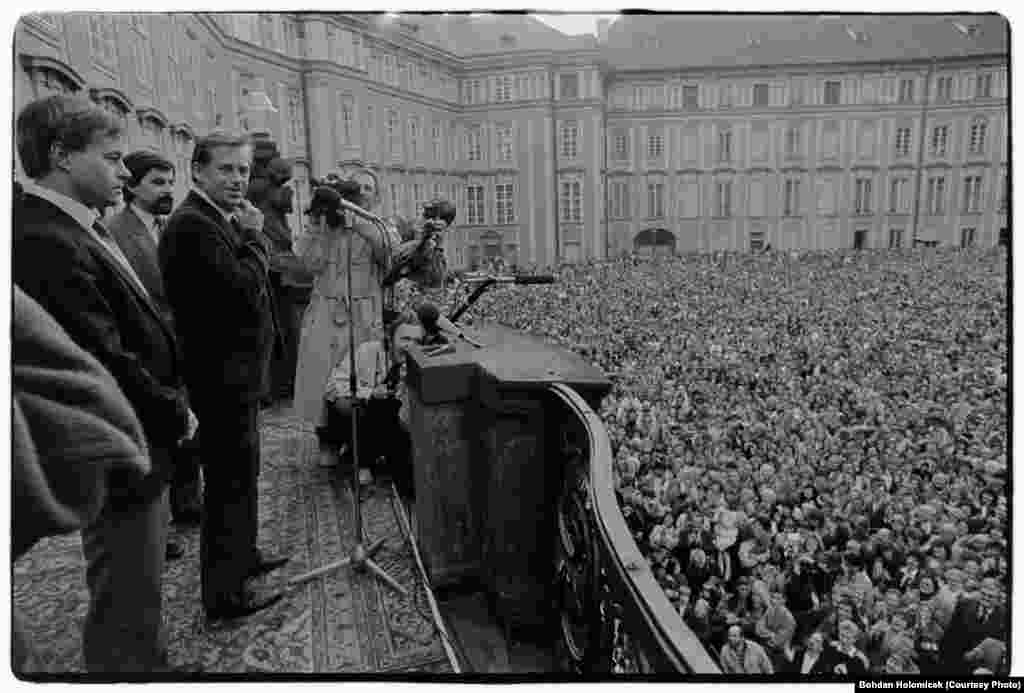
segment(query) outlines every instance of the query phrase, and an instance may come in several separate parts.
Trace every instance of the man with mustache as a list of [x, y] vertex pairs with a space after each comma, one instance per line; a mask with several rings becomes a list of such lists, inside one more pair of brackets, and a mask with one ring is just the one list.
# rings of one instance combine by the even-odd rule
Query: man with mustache
[[[169, 323], [173, 325], [173, 315], [167, 300], [159, 264], [157, 248], [168, 216], [174, 207], [173, 189], [175, 181], [175, 168], [171, 162], [158, 153], [140, 149], [124, 157], [124, 163], [130, 174], [123, 191], [126, 207], [108, 221], [108, 228], [149, 293]], [[170, 452], [175, 462], [170, 494], [171, 516], [178, 524], [197, 524], [200, 517], [198, 449], [194, 438]], [[169, 560], [180, 558], [184, 552], [174, 541], [168, 540], [166, 553]]]

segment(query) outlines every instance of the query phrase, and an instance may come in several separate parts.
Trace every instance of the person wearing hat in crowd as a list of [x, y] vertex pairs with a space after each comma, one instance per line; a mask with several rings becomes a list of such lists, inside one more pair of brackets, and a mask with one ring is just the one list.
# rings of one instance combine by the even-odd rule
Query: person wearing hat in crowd
[[[175, 167], [173, 163], [157, 152], [146, 150], [137, 150], [124, 157], [124, 163], [131, 175], [124, 188], [125, 207], [106, 222], [108, 228], [141, 281], [169, 324], [174, 325], [173, 314], [168, 303], [158, 256], [158, 248], [166, 221], [174, 206]], [[171, 517], [176, 524], [199, 524], [201, 507], [198, 441], [194, 438], [184, 442], [170, 453], [174, 459], [174, 470], [170, 492]], [[169, 538], [166, 553], [169, 560], [177, 559], [183, 555], [183, 549]]]

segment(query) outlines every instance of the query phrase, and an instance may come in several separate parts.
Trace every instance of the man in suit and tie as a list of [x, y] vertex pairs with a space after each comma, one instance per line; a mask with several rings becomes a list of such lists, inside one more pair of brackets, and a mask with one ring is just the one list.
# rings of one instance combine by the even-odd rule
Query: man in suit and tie
[[989, 577], [982, 580], [978, 599], [962, 599], [958, 602], [949, 625], [939, 645], [941, 667], [944, 673], [967, 675], [973, 671], [972, 656], [976, 648], [987, 639], [1006, 642], [1008, 634], [1008, 626], [1006, 608], [1000, 604], [1001, 598], [1000, 588], [996, 579]]
[[[124, 187], [125, 208], [107, 221], [107, 226], [147, 290], [169, 323], [173, 325], [173, 316], [167, 301], [157, 255], [159, 239], [166, 221], [173, 208], [173, 191], [175, 172], [173, 164], [159, 153], [139, 149], [125, 157], [124, 162], [131, 176]], [[178, 524], [197, 524], [200, 518], [198, 440], [184, 442], [175, 452], [174, 474], [170, 491], [171, 516]], [[169, 539], [167, 551], [167, 559], [181, 558], [182, 549]]]
[[85, 99], [60, 95], [38, 100], [23, 108], [16, 122], [18, 152], [26, 175], [31, 178], [13, 212], [13, 281], [53, 316], [77, 344], [97, 358], [114, 377], [143, 425], [152, 470], [144, 477], [113, 473], [109, 480], [110, 494], [98, 519], [81, 532], [90, 602], [83, 629], [84, 662], [90, 672], [148, 672], [166, 668], [166, 646], [162, 631], [161, 583], [167, 532], [168, 482], [172, 473], [172, 450], [194, 431], [197, 422], [187, 403], [175, 334], [108, 230], [98, 221], [98, 211], [118, 201], [128, 173], [122, 162], [122, 126], [120, 121]]
[[289, 559], [265, 557], [258, 548], [257, 480], [260, 464], [258, 421], [259, 402], [269, 393], [269, 362], [277, 333], [268, 276], [268, 242], [262, 231], [263, 215], [245, 198], [252, 165], [252, 147], [246, 138], [217, 131], [196, 141], [190, 169], [195, 187], [170, 217], [159, 246], [159, 259], [176, 328], [183, 345], [187, 386], [204, 427], [200, 441], [204, 483], [201, 546], [202, 599], [208, 617], [216, 619], [246, 616], [274, 604], [281, 596], [259, 597], [246, 586], [247, 580], [280, 567]]

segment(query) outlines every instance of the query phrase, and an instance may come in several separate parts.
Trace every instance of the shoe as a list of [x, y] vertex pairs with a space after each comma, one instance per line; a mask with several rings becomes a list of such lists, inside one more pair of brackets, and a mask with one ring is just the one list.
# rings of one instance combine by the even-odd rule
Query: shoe
[[206, 607], [205, 611], [208, 618], [212, 620], [219, 620], [243, 618], [263, 610], [275, 604], [281, 600], [283, 595], [279, 593], [266, 597], [258, 597], [247, 591], [243, 591], [222, 603], [212, 607]]
[[184, 549], [176, 542], [169, 540], [166, 545], [165, 554], [165, 559], [169, 561], [181, 559], [184, 555]]
[[247, 578], [252, 579], [266, 574], [284, 566], [290, 561], [290, 556], [283, 556], [285, 557], [262, 558], [248, 572]]

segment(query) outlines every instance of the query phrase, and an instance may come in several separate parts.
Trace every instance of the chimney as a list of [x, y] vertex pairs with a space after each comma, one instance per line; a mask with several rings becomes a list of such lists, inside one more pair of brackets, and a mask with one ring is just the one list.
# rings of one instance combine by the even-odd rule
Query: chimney
[[609, 27], [611, 23], [611, 19], [598, 19], [597, 24], [597, 39], [599, 43], [604, 43], [607, 39]]

